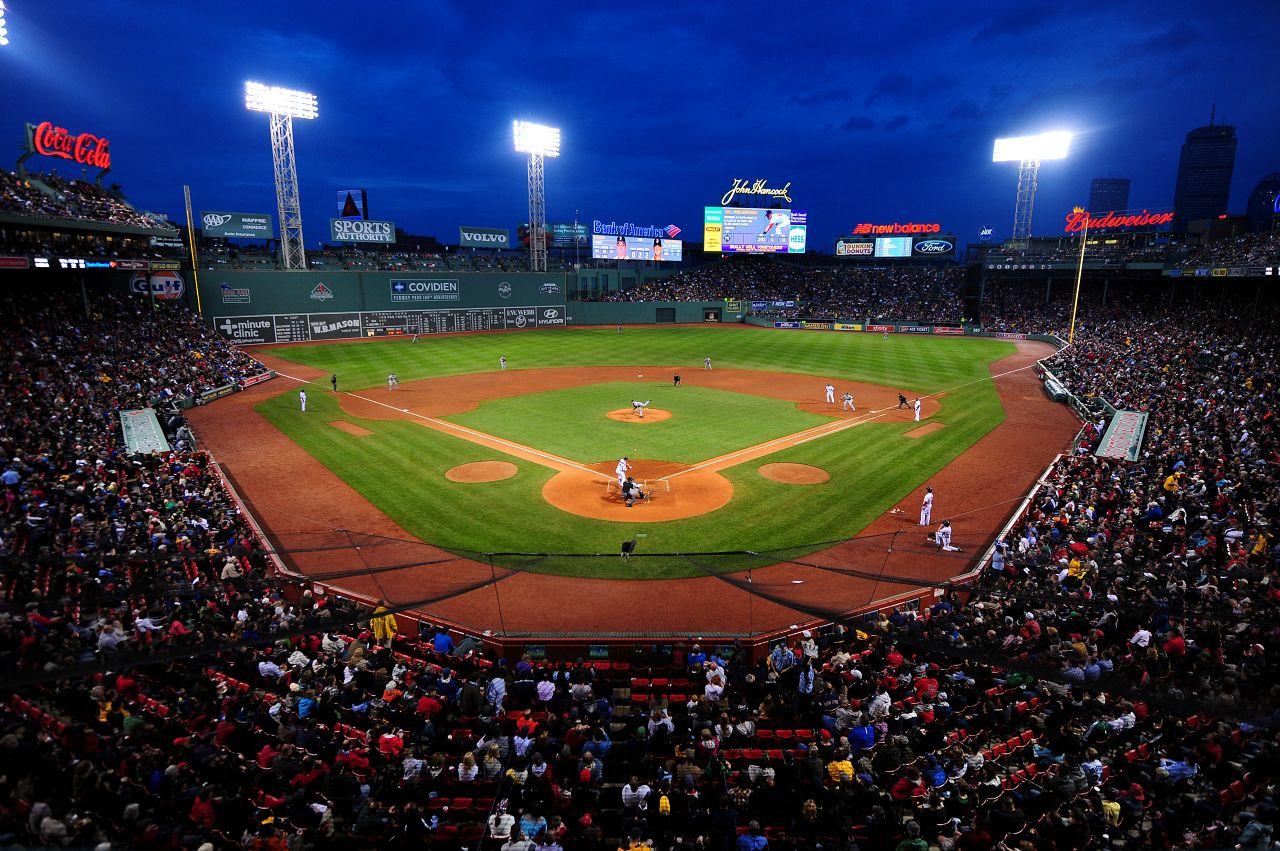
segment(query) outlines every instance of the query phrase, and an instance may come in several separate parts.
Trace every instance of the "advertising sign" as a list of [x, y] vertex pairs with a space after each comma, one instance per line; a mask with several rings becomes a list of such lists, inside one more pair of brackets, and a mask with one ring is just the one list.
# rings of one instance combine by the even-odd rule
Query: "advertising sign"
[[0, 269], [27, 269], [30, 264], [26, 256], [19, 257], [15, 256], [0, 256]]
[[274, 237], [272, 218], [269, 214], [254, 214], [220, 211], [201, 212], [203, 235], [207, 237], [230, 238], [244, 238], [270, 240]]
[[932, 238], [917, 238], [913, 240], [912, 251], [913, 256], [943, 256], [955, 254], [955, 243], [954, 239], [943, 237], [934, 237]]
[[851, 239], [837, 239], [835, 255], [839, 257], [843, 256], [848, 257], [858, 256], [867, 257], [874, 256], [875, 240], [852, 240]]
[[392, 302], [433, 302], [456, 301], [460, 299], [459, 279], [392, 279], [389, 283]]
[[363, 189], [350, 189], [337, 191], [336, 214], [338, 218], [351, 220], [360, 219], [368, 219], [367, 192]]
[[336, 242], [392, 244], [396, 241], [394, 222], [378, 220], [348, 220], [333, 218], [330, 222], [330, 240]]
[[247, 317], [223, 317], [217, 321], [216, 328], [227, 338], [238, 344], [249, 344], [272, 343], [276, 342], [274, 316], [249, 316]]
[[106, 170], [111, 167], [110, 143], [107, 138], [84, 132], [72, 135], [66, 128], [58, 127], [48, 120], [35, 125], [27, 123], [27, 140], [26, 149], [32, 153], [65, 159], [84, 165]]
[[872, 324], [866, 325], [866, 330], [870, 332], [881, 333], [894, 333], [897, 327], [893, 325]]
[[745, 179], [734, 179], [728, 191], [722, 196], [721, 205], [730, 206], [738, 195], [760, 196], [777, 198], [789, 204], [793, 201], [789, 195], [790, 181], [786, 182], [783, 186], [775, 188], [768, 187], [768, 181], [764, 179], [751, 180]]
[[835, 322], [833, 325], [833, 329], [837, 331], [860, 331], [863, 329], [863, 325], [859, 323], [847, 323]]
[[827, 331], [832, 330], [832, 323], [828, 322], [802, 321], [800, 324], [803, 329], [812, 330], [822, 330]]
[[223, 305], [224, 304], [249, 304], [251, 301], [251, 290], [247, 287], [233, 287], [228, 283], [224, 282], [219, 285]]
[[906, 235], [928, 235], [941, 233], [941, 223], [916, 223], [910, 222], [904, 223], [894, 222], [881, 224], [871, 223], [860, 223], [853, 228], [852, 235], [857, 236]]
[[478, 227], [460, 226], [460, 232], [459, 245], [463, 247], [474, 247], [504, 249], [510, 247], [510, 231], [506, 229], [484, 228]]
[[912, 248], [912, 241], [910, 237], [876, 237], [875, 242], [874, 256], [880, 258], [902, 258], [911, 256]]
[[801, 327], [800, 322], [790, 321], [775, 321], [772, 325], [776, 328], [797, 329]]
[[361, 336], [361, 322], [359, 313], [349, 313], [323, 314], [311, 314], [308, 319], [308, 328], [311, 340], [322, 340], [348, 338], [357, 338]]
[[130, 291], [136, 294], [149, 296], [158, 300], [169, 301], [180, 299], [185, 292], [185, 283], [181, 276], [175, 271], [165, 271], [149, 273], [139, 272], [134, 274], [130, 282]]
[[1087, 226], [1090, 231], [1097, 230], [1142, 227], [1156, 227], [1171, 224], [1175, 214], [1171, 211], [1163, 211], [1151, 212], [1145, 209], [1138, 211], [1107, 212], [1096, 216], [1080, 208], [1076, 208], [1065, 216], [1064, 233], [1076, 233], [1081, 231]]
[[561, 248], [587, 245], [590, 237], [589, 229], [584, 221], [577, 223], [554, 223], [548, 226], [551, 236], [551, 246]]
[[807, 212], [797, 210], [725, 207], [704, 207], [704, 250], [711, 252], [738, 253], [805, 253], [807, 240]]
[[935, 326], [932, 330], [932, 334], [945, 335], [964, 335], [964, 327]]

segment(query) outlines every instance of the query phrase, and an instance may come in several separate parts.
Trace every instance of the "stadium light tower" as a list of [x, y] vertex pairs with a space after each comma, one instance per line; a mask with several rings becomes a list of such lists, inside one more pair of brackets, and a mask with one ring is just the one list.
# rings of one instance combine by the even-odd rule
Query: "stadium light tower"
[[544, 162], [545, 157], [558, 157], [560, 152], [560, 129], [515, 119], [513, 126], [515, 151], [529, 154], [528, 169], [529, 235], [530, 243], [530, 270], [544, 273], [547, 269], [545, 202]]
[[1003, 138], [994, 141], [993, 162], [1019, 161], [1019, 169], [1012, 242], [1025, 246], [1031, 234], [1031, 225], [1039, 166], [1043, 160], [1064, 159], [1068, 154], [1073, 135], [1066, 131], [1053, 131], [1031, 136]]
[[4, 0], [0, 0], [0, 47], [7, 46], [9, 43], [6, 16], [6, 9]]
[[292, 123], [292, 118], [315, 119], [318, 114], [317, 99], [313, 94], [250, 82], [245, 82], [245, 105], [248, 110], [269, 113], [275, 184], [278, 207], [280, 235], [280, 254], [285, 269], [305, 269], [306, 265], [295, 158]]

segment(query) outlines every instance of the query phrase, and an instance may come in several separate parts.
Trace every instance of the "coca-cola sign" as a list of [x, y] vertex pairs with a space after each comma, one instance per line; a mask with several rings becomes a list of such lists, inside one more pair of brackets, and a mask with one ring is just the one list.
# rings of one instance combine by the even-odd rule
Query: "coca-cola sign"
[[72, 134], [65, 128], [57, 126], [46, 120], [37, 125], [28, 125], [31, 151], [42, 155], [57, 157], [105, 170], [111, 167], [110, 143], [107, 138], [88, 133]]
[[1173, 221], [1174, 213], [1169, 211], [1160, 211], [1154, 212], [1146, 210], [1136, 211], [1109, 212], [1099, 215], [1094, 215], [1080, 208], [1077, 208], [1065, 216], [1064, 233], [1078, 233], [1086, 226], [1091, 230], [1131, 227], [1149, 227], [1166, 225]]

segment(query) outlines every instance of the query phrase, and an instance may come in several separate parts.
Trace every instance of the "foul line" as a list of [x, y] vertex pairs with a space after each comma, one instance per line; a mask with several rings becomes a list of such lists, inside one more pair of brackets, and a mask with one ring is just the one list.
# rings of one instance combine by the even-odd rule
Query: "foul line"
[[[561, 467], [569, 467], [589, 473], [610, 481], [614, 478], [607, 474], [562, 457], [446, 421], [420, 414], [404, 408], [399, 408], [381, 401], [346, 391], [339, 391], [340, 394], [376, 405], [398, 413], [417, 418], [437, 430], [448, 433], [453, 431], [461, 438], [482, 446], [487, 442], [510, 448], [534, 457], [527, 459], [559, 471]], [[277, 375], [304, 384], [314, 384], [315, 382], [286, 374], [277, 370]]]

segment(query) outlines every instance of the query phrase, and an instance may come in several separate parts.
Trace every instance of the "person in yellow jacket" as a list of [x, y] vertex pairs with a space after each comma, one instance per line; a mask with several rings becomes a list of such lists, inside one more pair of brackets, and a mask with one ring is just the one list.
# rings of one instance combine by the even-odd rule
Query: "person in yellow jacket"
[[390, 645], [393, 638], [398, 632], [398, 625], [395, 615], [389, 612], [384, 601], [380, 601], [373, 613], [370, 624], [375, 640]]

